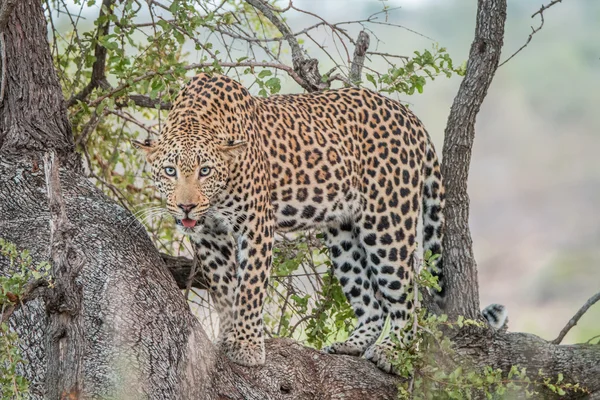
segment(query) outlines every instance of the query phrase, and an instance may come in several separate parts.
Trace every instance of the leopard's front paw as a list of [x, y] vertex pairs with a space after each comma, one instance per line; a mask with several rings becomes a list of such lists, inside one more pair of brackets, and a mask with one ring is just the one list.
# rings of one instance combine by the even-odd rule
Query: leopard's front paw
[[330, 354], [335, 354], [355, 356], [360, 356], [365, 351], [365, 347], [361, 342], [361, 344], [350, 341], [346, 341], [344, 342], [338, 342], [324, 348], [323, 347], [323, 351]]
[[265, 348], [263, 339], [257, 342], [252, 342], [245, 340], [236, 340], [230, 337], [220, 341], [220, 346], [223, 352], [235, 363], [246, 366], [254, 366], [263, 365], [265, 362]]

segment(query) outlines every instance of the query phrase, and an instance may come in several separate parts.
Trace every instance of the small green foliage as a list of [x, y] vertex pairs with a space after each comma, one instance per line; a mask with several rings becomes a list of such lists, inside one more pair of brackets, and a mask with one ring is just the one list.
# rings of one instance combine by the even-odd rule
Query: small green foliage
[[[485, 322], [468, 319], [460, 315], [456, 321], [449, 321], [447, 315], [432, 315], [423, 309], [419, 309], [415, 320], [408, 324], [405, 330], [411, 330], [417, 334], [408, 345], [398, 345], [393, 364], [396, 373], [406, 379], [398, 386], [398, 399], [467, 399], [484, 397], [490, 399], [534, 397], [544, 390], [549, 390], [562, 396], [568, 392], [586, 392], [577, 384], [565, 383], [562, 373], [555, 379], [544, 376], [542, 371], [534, 378], [523, 368], [513, 365], [508, 373], [488, 366], [480, 368], [474, 365], [465, 357], [457, 353], [448, 337], [443, 331], [470, 326], [477, 328], [485, 328]], [[437, 288], [437, 278], [432, 276], [427, 268], [423, 268], [416, 280], [422, 288]], [[429, 253], [425, 255], [425, 263], [429, 268], [437, 257]], [[415, 322], [417, 330], [413, 329]]]
[[21, 356], [18, 345], [19, 339], [16, 333], [12, 332], [7, 323], [0, 323], [0, 399], [5, 400], [21, 399], [25, 398], [29, 388], [29, 382], [22, 376], [18, 374], [17, 367], [25, 362]]
[[[332, 273], [332, 267], [320, 233], [306, 232], [291, 240], [279, 240], [274, 249], [272, 278], [265, 308], [266, 312], [264, 318], [267, 331], [274, 336], [291, 337], [315, 348], [319, 349], [337, 340], [344, 340], [355, 321], [353, 311], [347, 301], [339, 283]], [[309, 284], [312, 290], [308, 291], [304, 284]], [[302, 284], [301, 280], [307, 281]]]
[[424, 50], [423, 52], [415, 51], [415, 56], [404, 61], [403, 65], [392, 65], [385, 74], [380, 74], [377, 79], [373, 74], [366, 73], [367, 80], [381, 92], [394, 93], [404, 93], [410, 95], [416, 92], [423, 93], [424, 87], [428, 79], [433, 81], [438, 75], [443, 75], [449, 78], [454, 74], [463, 76], [466, 69], [466, 63], [457, 68], [453, 66], [453, 61], [445, 48], [435, 44], [431, 50]]
[[31, 256], [27, 250], [19, 251], [14, 244], [0, 238], [0, 256], [8, 259], [9, 263], [10, 276], [0, 276], [0, 307], [10, 306], [16, 304], [20, 301], [20, 296], [24, 295], [25, 286], [29, 283], [35, 280], [44, 279], [51, 283], [50, 273], [51, 267], [48, 262], [43, 262], [36, 264], [33, 263]]
[[[21, 302], [28, 284], [41, 279], [52, 285], [50, 274], [51, 266], [46, 262], [34, 264], [31, 256], [27, 250], [19, 251], [14, 244], [0, 238], [0, 256], [8, 260], [9, 266], [7, 276], [0, 276], [0, 321], [4, 320], [5, 312], [11, 312], [13, 308]], [[0, 399], [22, 399], [27, 394], [29, 383], [23, 376], [19, 375], [19, 366], [25, 362], [21, 356], [19, 346], [19, 339], [16, 333], [12, 331], [6, 322], [0, 322]]]
[[[257, 76], [255, 80], [255, 84], [257, 84], [260, 89], [258, 92], [259, 96], [267, 97], [272, 94], [277, 94], [281, 89], [281, 81], [279, 77], [273, 75], [271, 71], [267, 69], [263, 69]], [[265, 80], [265, 78], [269, 78]]]
[[323, 277], [323, 282], [321, 290], [317, 294], [317, 299], [312, 313], [314, 317], [309, 320], [306, 329], [306, 343], [315, 348], [320, 349], [346, 335], [350, 332], [355, 323], [355, 318], [354, 313], [346, 298], [338, 281], [332, 273], [328, 272]]

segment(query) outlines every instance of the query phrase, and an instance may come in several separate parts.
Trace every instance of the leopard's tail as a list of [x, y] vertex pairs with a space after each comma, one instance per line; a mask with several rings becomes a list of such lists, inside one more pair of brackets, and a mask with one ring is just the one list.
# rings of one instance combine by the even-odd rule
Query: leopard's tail
[[432, 264], [430, 271], [433, 275], [438, 277], [438, 283], [441, 289], [440, 291], [432, 291], [436, 301], [442, 309], [444, 305], [445, 291], [444, 272], [442, 254], [442, 244], [444, 229], [444, 215], [443, 211], [445, 200], [444, 185], [443, 187], [440, 164], [431, 139], [427, 136], [427, 143], [425, 151], [425, 161], [423, 166], [424, 178], [422, 202], [423, 228], [423, 245], [424, 251], [430, 250], [433, 255], [438, 255], [438, 257]]

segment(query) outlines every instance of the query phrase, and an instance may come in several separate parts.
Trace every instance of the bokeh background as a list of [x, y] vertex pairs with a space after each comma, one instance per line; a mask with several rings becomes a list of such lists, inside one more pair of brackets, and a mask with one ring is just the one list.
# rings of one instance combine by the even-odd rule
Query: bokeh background
[[[546, 339], [553, 339], [572, 316], [587, 299], [600, 290], [600, 107], [600, 2], [592, 0], [572, 0], [557, 4], [544, 12], [545, 24], [524, 50], [498, 70], [477, 120], [475, 143], [469, 179], [469, 192], [471, 203], [470, 223], [479, 273], [481, 304], [500, 303], [509, 307], [509, 330], [535, 333]], [[361, 0], [304, 0], [294, 2], [298, 7], [317, 13], [330, 22], [363, 19], [387, 6], [391, 11], [378, 20], [402, 25], [427, 37], [383, 25], [367, 25], [379, 39], [372, 37], [370, 49], [407, 55], [430, 48], [435, 42], [446, 48], [457, 66], [467, 59], [475, 28], [476, 0], [390, 0], [385, 2]], [[409, 105], [424, 122], [441, 154], [447, 117], [462, 77], [455, 76], [449, 79], [441, 77], [427, 84], [423, 94], [397, 97]], [[538, 0], [509, 0], [502, 61], [524, 44], [532, 29], [540, 24], [540, 17], [530, 18], [544, 3]], [[562, 343], [582, 342], [600, 334], [600, 305], [596, 304], [581, 320]], [[306, 16], [290, 12], [288, 23], [298, 31], [311, 23]], [[332, 51], [336, 51], [324, 30], [319, 40]], [[316, 47], [307, 41], [304, 46], [317, 52]], [[356, 37], [359, 27], [348, 30]], [[320, 69], [327, 70], [331, 65], [324, 62]]]

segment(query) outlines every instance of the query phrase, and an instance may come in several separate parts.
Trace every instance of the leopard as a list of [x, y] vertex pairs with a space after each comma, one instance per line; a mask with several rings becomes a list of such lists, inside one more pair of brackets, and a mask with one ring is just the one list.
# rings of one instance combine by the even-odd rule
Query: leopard
[[[392, 372], [399, 338], [411, 339], [404, 329], [415, 310], [413, 286], [419, 218], [422, 218], [422, 250], [442, 255], [445, 194], [439, 162], [432, 140], [417, 116], [402, 103], [366, 88], [349, 87], [309, 93], [254, 96], [240, 83], [224, 75], [201, 73], [192, 78], [177, 96], [158, 139], [132, 142], [134, 146], [143, 151], [152, 171], [152, 177], [180, 231], [190, 238], [220, 320], [218, 343], [229, 358], [240, 365], [254, 366], [266, 363], [262, 314], [270, 275], [275, 234], [314, 229], [322, 232], [334, 273], [356, 317], [355, 327], [346, 340], [332, 344], [325, 350], [331, 353], [365, 357], [386, 372]], [[437, 300], [445, 297], [443, 260], [440, 256], [429, 268], [438, 279], [441, 290], [434, 292]], [[385, 319], [389, 319], [389, 331], [383, 333]]]

